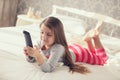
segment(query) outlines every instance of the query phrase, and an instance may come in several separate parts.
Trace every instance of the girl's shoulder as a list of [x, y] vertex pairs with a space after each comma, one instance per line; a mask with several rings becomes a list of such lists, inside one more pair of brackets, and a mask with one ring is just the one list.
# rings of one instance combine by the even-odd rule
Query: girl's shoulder
[[51, 48], [52, 50], [63, 51], [65, 50], [65, 47], [63, 45], [59, 44], [54, 44]]
[[54, 48], [64, 48], [64, 46], [60, 44], [55, 44], [51, 47]]
[[[65, 49], [63, 45], [59, 44], [55, 44], [51, 47], [50, 52], [50, 54], [55, 57], [57, 58], [58, 57], [62, 57], [65, 51]], [[56, 55], [56, 53], [57, 53], [57, 54]]]

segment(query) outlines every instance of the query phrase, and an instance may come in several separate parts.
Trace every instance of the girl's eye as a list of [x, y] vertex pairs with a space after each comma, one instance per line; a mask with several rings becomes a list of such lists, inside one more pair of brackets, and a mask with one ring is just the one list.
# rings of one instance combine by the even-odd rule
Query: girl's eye
[[47, 34], [47, 36], [52, 36], [52, 34]]
[[43, 34], [43, 32], [40, 33]]
[[[51, 37], [53, 35], [50, 33], [48, 33], [45, 35]], [[44, 32], [41, 32], [41, 34], [44, 34]]]

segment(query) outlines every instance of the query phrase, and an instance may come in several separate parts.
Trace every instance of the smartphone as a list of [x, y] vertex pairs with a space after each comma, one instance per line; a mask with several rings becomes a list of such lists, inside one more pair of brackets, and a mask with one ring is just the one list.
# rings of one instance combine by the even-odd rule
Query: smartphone
[[[26, 46], [33, 47], [31, 36], [29, 32], [25, 30], [23, 32], [25, 38]], [[27, 60], [32, 63], [36, 61], [34, 57], [30, 56], [29, 55]]]

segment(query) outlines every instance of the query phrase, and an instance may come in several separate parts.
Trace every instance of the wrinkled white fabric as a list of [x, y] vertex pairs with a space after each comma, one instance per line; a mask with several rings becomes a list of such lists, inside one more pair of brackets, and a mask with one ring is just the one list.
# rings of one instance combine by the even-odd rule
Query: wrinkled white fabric
[[[109, 39], [110, 40], [116, 43], [114, 44], [117, 46], [111, 46], [115, 43], [109, 43], [107, 39], [108, 39], [108, 35], [107, 38], [105, 35], [104, 38], [102, 40], [109, 55], [109, 59], [106, 65], [104, 66], [102, 66], [83, 64], [90, 69], [91, 73], [85, 75], [77, 73], [70, 74], [72, 73], [68, 72], [68, 67], [61, 65], [58, 66], [53, 72], [49, 73], [45, 73], [41, 71], [39, 65], [38, 67], [37, 63], [31, 63], [27, 62], [25, 56], [23, 52], [23, 47], [25, 46], [25, 42], [24, 37], [22, 33], [23, 30], [28, 30], [31, 34], [33, 42], [34, 43], [36, 43], [36, 39], [38, 39], [39, 35], [39, 29], [37, 26], [33, 26], [27, 26], [11, 28], [0, 28], [0, 80], [120, 80], [119, 73], [120, 75], [120, 50], [118, 49], [119, 43], [120, 42], [116, 39], [113, 40], [110, 36]], [[112, 50], [114, 50], [114, 53], [112, 53]]]

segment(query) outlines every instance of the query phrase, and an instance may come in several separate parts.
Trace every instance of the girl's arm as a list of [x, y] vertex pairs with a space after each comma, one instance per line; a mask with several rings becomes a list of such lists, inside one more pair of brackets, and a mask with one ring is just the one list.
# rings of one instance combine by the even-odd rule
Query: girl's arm
[[38, 47], [36, 46], [34, 46], [34, 48], [27, 46], [29, 47], [26, 47], [24, 48], [25, 54], [29, 55], [35, 58], [36, 58], [36, 59], [39, 65], [40, 63], [40, 65], [43, 64], [44, 60], [44, 58], [40, 53], [40, 51]]
[[27, 53], [29, 55], [36, 58], [37, 61], [40, 66], [41, 70], [44, 72], [49, 72], [53, 71], [58, 63], [58, 62], [63, 55], [65, 51], [64, 47], [62, 45], [57, 44], [53, 45], [50, 49], [50, 54], [49, 59], [45, 60], [44, 58], [40, 53], [40, 52], [39, 48], [35, 47], [33, 48], [29, 47], [25, 47], [25, 50], [24, 48], [25, 51], [25, 55]]
[[64, 47], [62, 45], [57, 44], [53, 45], [50, 49], [50, 55], [48, 59], [46, 60], [48, 61], [44, 60], [43, 64], [40, 65], [41, 70], [45, 72], [50, 72], [54, 70], [58, 64], [59, 61], [62, 57], [65, 51]]

